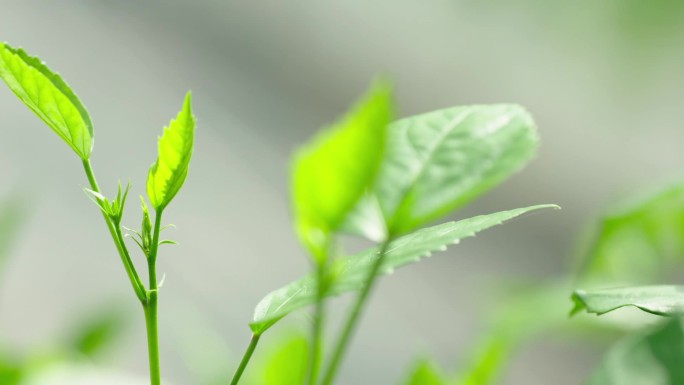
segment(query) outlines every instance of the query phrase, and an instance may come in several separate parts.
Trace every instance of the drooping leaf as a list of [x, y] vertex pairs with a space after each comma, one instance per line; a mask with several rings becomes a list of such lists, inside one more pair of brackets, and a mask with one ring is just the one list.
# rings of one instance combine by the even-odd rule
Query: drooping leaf
[[[539, 205], [474, 217], [456, 222], [450, 222], [420, 230], [392, 241], [389, 246], [380, 270], [380, 274], [391, 274], [396, 268], [418, 261], [436, 251], [444, 251], [448, 245], [454, 244], [467, 237], [472, 236], [481, 231], [528, 212], [544, 208], [557, 207], [553, 205]], [[293, 311], [314, 303], [316, 298], [316, 281], [314, 276], [309, 275], [267, 295], [256, 307], [251, 328], [256, 334], [261, 334], [283, 317]], [[380, 245], [349, 257], [339, 258], [332, 267], [334, 279], [327, 293], [330, 296], [358, 290], [362, 288], [369, 271], [378, 255]]]
[[305, 337], [299, 334], [290, 336], [281, 344], [268, 358], [261, 372], [263, 385], [302, 385], [305, 381], [307, 372], [309, 355], [309, 343]]
[[93, 145], [93, 127], [89, 114], [76, 95], [57, 73], [53, 72], [38, 58], [29, 56], [23, 49], [16, 49], [5, 43], [0, 43], [0, 76], [14, 93], [40, 118], [76, 152], [80, 158], [87, 160], [90, 156]]
[[387, 128], [392, 114], [390, 86], [379, 82], [371, 90], [342, 120], [322, 132], [298, 151], [294, 159], [292, 175], [292, 189], [293, 203], [298, 233], [303, 243], [314, 256], [318, 255], [328, 235], [337, 230], [365, 192], [371, 188], [377, 174], [384, 152]]
[[[388, 221], [393, 234], [405, 233], [463, 206], [496, 185], [521, 168], [534, 156], [538, 143], [535, 126], [532, 118], [522, 107], [515, 105], [477, 105], [450, 108], [402, 119], [389, 126], [386, 153], [374, 190], [374, 197]], [[355, 224], [344, 227], [352, 232], [372, 238], [368, 231]], [[361, 217], [373, 216], [369, 213]]]
[[187, 176], [189, 165], [193, 151], [195, 124], [195, 118], [192, 111], [191, 100], [191, 93], [187, 93], [182, 109], [174, 120], [170, 122], [169, 126], [164, 128], [163, 135], [159, 138], [158, 149], [159, 154], [157, 160], [149, 170], [147, 182], [147, 192], [151, 205], [158, 211], [162, 210], [167, 206], [180, 190]]
[[660, 190], [617, 205], [603, 216], [593, 228], [591, 240], [584, 254], [583, 268], [581, 272], [583, 282], [587, 285], [595, 283], [617, 285], [650, 284], [656, 282], [669, 267], [676, 263], [684, 263], [684, 187], [684, 183], [677, 183]]
[[407, 380], [404, 383], [404, 385], [447, 385], [450, 383], [437, 364], [427, 359], [422, 359], [415, 364], [413, 369]]
[[601, 315], [623, 307], [632, 306], [652, 314], [664, 316], [680, 316], [684, 315], [684, 286], [645, 286], [607, 289], [587, 291], [581, 290], [576, 290], [572, 297], [575, 304], [572, 315], [584, 310], [590, 313]]
[[618, 342], [612, 347], [588, 382], [589, 385], [676, 385], [684, 383], [684, 335], [680, 319], [675, 318], [668, 321], [665, 325], [645, 333], [629, 336]]

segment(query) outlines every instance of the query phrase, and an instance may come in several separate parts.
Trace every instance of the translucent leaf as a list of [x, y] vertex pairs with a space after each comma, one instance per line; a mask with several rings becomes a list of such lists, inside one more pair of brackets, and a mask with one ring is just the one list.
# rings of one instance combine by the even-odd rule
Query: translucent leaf
[[600, 315], [604, 314], [623, 307], [631, 306], [636, 307], [646, 312], [663, 316], [680, 316], [684, 315], [684, 286], [666, 286], [647, 286], [619, 288], [587, 291], [581, 290], [576, 290], [572, 297], [576, 307], [571, 312], [575, 314], [583, 310]]
[[[374, 194], [394, 234], [407, 232], [463, 206], [496, 185], [521, 168], [534, 156], [538, 143], [535, 125], [530, 115], [522, 107], [515, 105], [476, 105], [450, 108], [402, 119], [390, 125], [385, 156], [374, 190]], [[372, 237], [366, 230], [357, 225], [345, 226], [355, 233]]]
[[0, 43], [0, 77], [16, 95], [84, 160], [89, 159], [93, 145], [93, 126], [89, 115], [86, 109], [75, 94], [57, 73], [52, 72], [39, 58], [29, 56], [23, 49], [16, 49], [5, 43]]
[[267, 360], [262, 370], [262, 375], [263, 379], [261, 383], [264, 385], [300, 385], [304, 384], [307, 372], [308, 364], [309, 348], [310, 344], [304, 336], [298, 335], [294, 335], [282, 342], [282, 345], [277, 347]]
[[316, 256], [328, 234], [339, 228], [348, 214], [354, 207], [365, 192], [370, 189], [379, 169], [384, 150], [387, 127], [391, 117], [391, 93], [389, 87], [383, 83], [376, 84], [368, 95], [340, 121], [322, 132], [297, 152], [293, 163], [292, 180], [293, 203], [299, 236], [306, 247]]
[[181, 188], [186, 178], [193, 150], [195, 123], [195, 118], [192, 112], [191, 99], [191, 93], [187, 93], [182, 109], [174, 120], [170, 122], [169, 126], [164, 128], [163, 135], [159, 138], [158, 150], [159, 154], [156, 162], [149, 170], [147, 182], [147, 193], [152, 206], [158, 211], [163, 210], [171, 201]]
[[[389, 246], [380, 270], [380, 274], [389, 274], [399, 267], [416, 262], [436, 251], [445, 251], [448, 245], [458, 243], [461, 239], [472, 236], [481, 231], [528, 212], [542, 208], [557, 207], [552, 205], [540, 205], [474, 217], [456, 222], [450, 222], [423, 229], [394, 240]], [[254, 333], [261, 334], [283, 317], [293, 311], [314, 303], [316, 298], [316, 281], [314, 276], [309, 275], [269, 294], [257, 305], [251, 326]], [[349, 257], [339, 258], [333, 266], [335, 279], [327, 293], [330, 296], [358, 290], [362, 288], [369, 271], [378, 255], [379, 245]]]
[[656, 282], [671, 265], [684, 262], [684, 183], [678, 183], [648, 194], [634, 198], [627, 202], [622, 202], [607, 212], [591, 230], [592, 237], [584, 256], [582, 275], [585, 285], [596, 283], [616, 285], [648, 284]]
[[596, 371], [591, 377], [588, 383], [590, 385], [676, 385], [684, 383], [684, 368], [681, 364], [684, 360], [684, 335], [680, 319], [675, 318], [654, 330], [636, 335], [628, 336], [614, 345], [604, 358]]
[[437, 364], [428, 360], [420, 360], [415, 366], [406, 382], [403, 383], [406, 385], [448, 385], [450, 383], [440, 369]]

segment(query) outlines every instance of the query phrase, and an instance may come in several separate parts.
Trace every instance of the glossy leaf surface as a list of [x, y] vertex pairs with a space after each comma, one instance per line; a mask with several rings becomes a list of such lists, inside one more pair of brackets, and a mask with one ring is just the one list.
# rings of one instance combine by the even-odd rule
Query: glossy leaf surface
[[[421, 258], [429, 256], [436, 251], [445, 251], [448, 245], [458, 243], [461, 239], [472, 236], [481, 231], [528, 212], [544, 208], [557, 207], [552, 205], [539, 205], [474, 217], [456, 222], [450, 222], [423, 229], [394, 240], [389, 246], [380, 270], [380, 274], [389, 274], [399, 267], [420, 261]], [[316, 298], [316, 282], [314, 277], [309, 275], [269, 294], [257, 305], [251, 327], [256, 334], [263, 333], [280, 319], [293, 311], [314, 303]], [[334, 279], [328, 292], [330, 296], [358, 290], [362, 288], [369, 271], [378, 255], [379, 246], [348, 257], [339, 258], [332, 267]]]
[[663, 316], [680, 316], [684, 315], [684, 286], [647, 286], [619, 288], [587, 291], [581, 290], [576, 290], [572, 297], [576, 307], [571, 312], [575, 314], [583, 310], [600, 315], [607, 313], [620, 308], [629, 306], [636, 307], [646, 312]]
[[[535, 125], [530, 114], [518, 105], [476, 105], [456, 107], [432, 112], [403, 119], [391, 124], [388, 133], [388, 141], [385, 158], [375, 186], [373, 199], [377, 201], [394, 234], [405, 233], [463, 206], [496, 185], [521, 168], [534, 156], [538, 143]], [[356, 224], [346, 226], [352, 232], [364, 235], [372, 239], [373, 235]]]
[[371, 188], [377, 174], [384, 152], [387, 128], [391, 118], [391, 93], [387, 84], [379, 83], [371, 90], [369, 94], [340, 121], [320, 133], [296, 153], [292, 173], [292, 187], [293, 203], [298, 233], [303, 243], [314, 255], [318, 254], [327, 235], [337, 230], [365, 192]]
[[193, 151], [195, 124], [195, 118], [192, 111], [191, 100], [191, 94], [187, 93], [182, 109], [174, 120], [170, 122], [169, 126], [164, 128], [163, 135], [159, 138], [158, 149], [158, 158], [154, 165], [150, 168], [147, 181], [147, 193], [153, 207], [158, 211], [163, 210], [176, 195], [181, 188], [187, 176], [189, 165]]
[[61, 77], [46, 66], [40, 59], [30, 56], [22, 49], [16, 49], [5, 43], [0, 43], [0, 76], [15, 94], [20, 99], [77, 153], [79, 157], [85, 160], [89, 158], [93, 147], [93, 127], [89, 114], [76, 95]]

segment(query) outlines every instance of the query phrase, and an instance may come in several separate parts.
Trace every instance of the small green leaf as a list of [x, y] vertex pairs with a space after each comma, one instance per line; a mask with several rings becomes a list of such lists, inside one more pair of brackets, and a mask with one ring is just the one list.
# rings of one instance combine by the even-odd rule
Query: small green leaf
[[609, 209], [591, 229], [591, 239], [586, 251], [581, 254], [584, 258], [581, 274], [583, 282], [588, 285], [597, 282], [603, 285], [609, 284], [617, 286], [638, 284], [642, 285], [656, 283], [671, 266], [684, 262], [684, 190], [684, 183], [680, 182], [660, 189], [655, 192], [641, 195], [620, 203]]
[[319, 256], [327, 241], [329, 235], [338, 229], [364, 193], [371, 188], [380, 166], [384, 150], [387, 127], [392, 114], [390, 88], [384, 83], [377, 83], [362, 101], [340, 121], [319, 134], [296, 153], [292, 170], [292, 194], [298, 234], [303, 243], [314, 256]]
[[450, 383], [437, 364], [429, 360], [422, 359], [415, 366], [407, 381], [404, 382], [405, 385], [447, 385]]
[[163, 134], [159, 139], [158, 150], [159, 154], [156, 162], [149, 170], [147, 182], [147, 193], [153, 208], [157, 211], [163, 210], [172, 200], [181, 188], [187, 176], [189, 165], [193, 151], [195, 124], [195, 118], [192, 112], [191, 99], [191, 93], [187, 93], [182, 109], [174, 120], [170, 122], [169, 126], [164, 128]]
[[57, 73], [52, 72], [39, 58], [29, 56], [23, 49], [16, 49], [5, 43], [0, 43], [0, 76], [14, 93], [40, 118], [58, 135], [84, 160], [89, 159], [93, 145], [93, 127], [89, 114], [76, 95]]
[[[558, 208], [553, 205], [539, 205], [474, 217], [456, 222], [450, 222], [420, 230], [392, 241], [389, 246], [379, 273], [385, 275], [392, 273], [397, 268], [416, 262], [436, 251], [445, 251], [448, 245], [458, 243], [461, 239], [472, 236], [478, 232], [494, 226], [528, 212], [544, 208]], [[254, 333], [261, 334], [273, 325], [280, 319], [293, 311], [314, 303], [316, 299], [316, 276], [309, 275], [267, 295], [256, 307], [253, 321], [250, 325]], [[347, 292], [356, 291], [363, 287], [369, 271], [372, 267], [379, 251], [379, 245], [352, 256], [339, 258], [332, 267], [335, 277], [334, 281], [327, 292], [328, 296], [338, 295]]]
[[[521, 168], [534, 156], [538, 143], [535, 125], [532, 118], [526, 110], [516, 105], [475, 105], [450, 108], [402, 119], [390, 125], [385, 156], [375, 185], [374, 194], [393, 234], [405, 233], [463, 206], [496, 185]], [[374, 239], [373, 235], [356, 225], [344, 226], [353, 232]], [[373, 217], [372, 212], [361, 217]]]
[[662, 316], [680, 316], [684, 315], [684, 286], [661, 286], [646, 286], [608, 289], [587, 291], [581, 290], [576, 290], [572, 297], [575, 304], [572, 315], [584, 310], [590, 313], [601, 315], [623, 307], [631, 306], [636, 307], [646, 312]]
[[100, 309], [98, 312], [86, 315], [83, 319], [76, 321], [77, 325], [70, 334], [66, 345], [79, 353], [92, 358], [113, 345], [120, 339], [121, 335], [125, 328], [127, 322], [123, 310], [117, 306], [111, 307]]
[[305, 337], [301, 335], [293, 335], [287, 339], [271, 354], [261, 372], [263, 377], [262, 385], [300, 385], [304, 384], [307, 372], [309, 352], [309, 343]]
[[591, 377], [588, 384], [592, 385], [676, 385], [684, 383], [684, 335], [680, 318], [670, 319], [666, 324], [648, 332], [629, 336], [615, 344], [604, 358], [596, 371]]

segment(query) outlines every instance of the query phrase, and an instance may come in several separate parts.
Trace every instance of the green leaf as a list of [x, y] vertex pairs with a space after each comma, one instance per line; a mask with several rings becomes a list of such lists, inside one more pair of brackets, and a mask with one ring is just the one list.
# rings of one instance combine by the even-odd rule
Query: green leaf
[[83, 319], [79, 319], [74, 323], [78, 326], [73, 328], [68, 337], [65, 345], [77, 352], [88, 357], [94, 357], [103, 351], [115, 344], [120, 338], [125, 328], [127, 321], [125, 314], [119, 306], [111, 306], [101, 309], [95, 313], [86, 315]]
[[[532, 117], [522, 107], [515, 105], [477, 105], [449, 108], [403, 119], [390, 125], [386, 153], [374, 190], [374, 197], [388, 221], [393, 234], [407, 232], [463, 206], [496, 185], [521, 168], [534, 156], [538, 143], [535, 126]], [[353, 232], [373, 239], [373, 235], [353, 224], [345, 227]], [[370, 213], [360, 217], [372, 217]]]
[[[472, 236], [481, 231], [528, 212], [544, 208], [557, 207], [553, 205], [540, 205], [474, 217], [456, 222], [449, 222], [420, 230], [392, 241], [380, 269], [380, 274], [389, 274], [399, 267], [417, 262], [422, 258], [429, 256], [436, 251], [444, 251], [448, 245], [458, 243], [461, 239]], [[314, 303], [316, 299], [316, 281], [314, 275], [309, 275], [273, 292], [266, 296], [256, 307], [253, 322], [249, 325], [256, 334], [261, 334], [283, 317], [293, 311]], [[334, 279], [326, 295], [330, 296], [358, 290], [363, 287], [369, 271], [378, 255], [380, 245], [351, 256], [337, 259], [332, 267]]]
[[621, 202], [606, 213], [591, 230], [592, 236], [584, 255], [582, 275], [583, 283], [588, 284], [598, 282], [603, 285], [610, 284], [615, 286], [656, 283], [671, 265], [684, 262], [684, 190], [684, 183], [678, 183], [666, 187], [655, 192], [632, 198], [627, 202]]
[[636, 307], [646, 312], [663, 316], [680, 316], [684, 315], [684, 286], [661, 286], [646, 286], [608, 289], [587, 291], [581, 290], [576, 290], [572, 297], [575, 304], [572, 315], [584, 310], [590, 313], [601, 315], [623, 307], [631, 306]]
[[263, 385], [300, 385], [304, 384], [307, 372], [309, 353], [309, 343], [305, 336], [299, 335], [293, 335], [284, 341], [268, 358], [261, 372]]
[[377, 83], [363, 100], [356, 105], [343, 119], [319, 134], [295, 154], [292, 171], [292, 194], [298, 234], [303, 243], [314, 256], [319, 255], [331, 233], [337, 230], [365, 192], [371, 188], [380, 166], [384, 152], [387, 128], [392, 114], [390, 87], [384, 83]]
[[660, 326], [656, 329], [648, 332], [630, 336], [615, 344], [604, 358], [596, 371], [590, 378], [589, 385], [678, 385], [684, 383], [684, 366], [680, 363], [684, 362], [684, 335], [680, 319], [675, 318], [667, 322], [664, 327]]
[[448, 385], [449, 383], [442, 371], [437, 364], [429, 360], [425, 359], [418, 361], [406, 382], [403, 383], [406, 385]]
[[195, 124], [195, 118], [192, 111], [191, 100], [191, 92], [186, 95], [183, 107], [175, 119], [170, 122], [169, 126], [164, 128], [163, 134], [159, 139], [158, 150], [159, 154], [156, 162], [149, 170], [147, 182], [147, 192], [150, 202], [156, 211], [161, 211], [171, 202], [181, 188], [187, 176], [189, 165], [193, 151]]
[[16, 95], [84, 160], [89, 159], [93, 145], [93, 126], [88, 112], [76, 95], [57, 73], [52, 72], [39, 58], [29, 56], [23, 49], [16, 49], [5, 43], [0, 43], [0, 77]]

